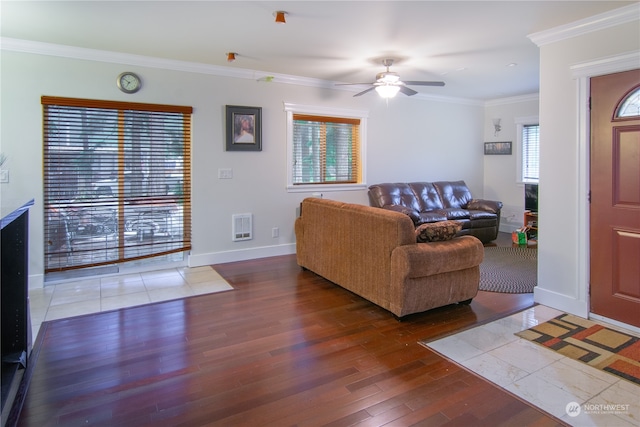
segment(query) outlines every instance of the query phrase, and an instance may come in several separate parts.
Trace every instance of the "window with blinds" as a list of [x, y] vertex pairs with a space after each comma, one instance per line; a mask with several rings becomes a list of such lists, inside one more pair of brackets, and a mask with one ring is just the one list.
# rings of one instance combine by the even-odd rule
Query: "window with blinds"
[[44, 210], [45, 272], [59, 271], [112, 264], [186, 251], [191, 248], [190, 152], [191, 118], [192, 108], [188, 107], [48, 97], [42, 97], [44, 145]]
[[359, 183], [361, 174], [360, 159], [360, 118], [336, 117], [293, 113], [293, 156], [292, 185], [319, 184], [348, 184]]
[[526, 125], [522, 126], [522, 182], [538, 182], [539, 176], [539, 125]]

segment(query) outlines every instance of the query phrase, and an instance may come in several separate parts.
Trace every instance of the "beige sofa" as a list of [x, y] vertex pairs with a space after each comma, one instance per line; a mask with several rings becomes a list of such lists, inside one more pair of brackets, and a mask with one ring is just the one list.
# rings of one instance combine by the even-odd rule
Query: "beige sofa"
[[389, 311], [399, 317], [458, 302], [468, 303], [478, 293], [479, 267], [484, 255], [483, 244], [474, 236], [461, 236], [447, 241], [417, 244], [414, 224], [408, 216], [402, 213], [367, 206], [317, 198], [308, 198], [302, 201], [300, 214], [295, 223], [297, 261], [300, 266], [317, 274]]

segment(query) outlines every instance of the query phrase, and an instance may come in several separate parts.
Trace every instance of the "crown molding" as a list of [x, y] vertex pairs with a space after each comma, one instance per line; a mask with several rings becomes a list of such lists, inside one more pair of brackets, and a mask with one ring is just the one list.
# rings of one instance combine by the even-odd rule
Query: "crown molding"
[[620, 8], [577, 21], [550, 29], [528, 35], [527, 37], [539, 47], [545, 45], [575, 37], [626, 23], [640, 20], [640, 3], [634, 3], [634, 4]]
[[617, 55], [586, 62], [573, 65], [570, 68], [573, 78], [577, 78], [592, 77], [602, 75], [611, 74], [623, 71], [631, 70], [640, 67], [640, 52], [631, 52], [623, 54]]
[[1, 50], [59, 57], [64, 58], [121, 64], [125, 65], [138, 66], [168, 70], [178, 71], [254, 80], [276, 81], [282, 83], [325, 88], [332, 87], [331, 83], [323, 80], [283, 74], [273, 74], [247, 69], [227, 67], [201, 63], [175, 60], [86, 48], [9, 38], [0, 38]]
[[495, 99], [486, 101], [484, 104], [485, 107], [489, 107], [494, 106], [510, 104], [533, 101], [538, 102], [539, 100], [539, 93], [528, 94], [524, 95], [509, 97]]
[[[361, 89], [350, 87], [336, 86], [336, 82], [284, 74], [270, 73], [248, 69], [234, 68], [201, 63], [166, 59], [146, 56], [85, 48], [19, 39], [2, 37], [0, 41], [0, 50], [81, 60], [102, 62], [194, 73], [259, 81], [265, 81], [302, 86], [345, 91], [355, 93]], [[412, 98], [427, 100], [479, 106], [483, 105], [483, 101], [469, 99], [423, 94], [417, 94]]]

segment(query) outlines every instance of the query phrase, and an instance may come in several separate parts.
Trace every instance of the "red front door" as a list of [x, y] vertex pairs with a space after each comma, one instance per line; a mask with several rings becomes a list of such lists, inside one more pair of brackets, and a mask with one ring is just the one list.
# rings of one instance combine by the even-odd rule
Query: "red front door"
[[621, 118], [618, 110], [621, 104], [640, 88], [640, 69], [591, 79], [591, 152], [590, 182], [591, 190], [590, 221], [590, 298], [591, 312], [627, 324], [640, 327], [640, 111]]

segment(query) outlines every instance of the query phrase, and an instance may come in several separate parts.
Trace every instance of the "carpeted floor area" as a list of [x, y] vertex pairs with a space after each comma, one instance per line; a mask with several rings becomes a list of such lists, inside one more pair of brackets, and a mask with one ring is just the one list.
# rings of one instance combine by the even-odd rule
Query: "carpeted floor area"
[[548, 321], [532, 327], [515, 335], [538, 344], [572, 359], [580, 361], [598, 369], [605, 371], [640, 385], [640, 339], [620, 331], [617, 331], [588, 320], [568, 314], [563, 314]]
[[537, 284], [537, 249], [522, 247], [485, 247], [484, 259], [480, 267], [480, 282], [479, 289], [484, 291], [508, 293], [531, 293]]

